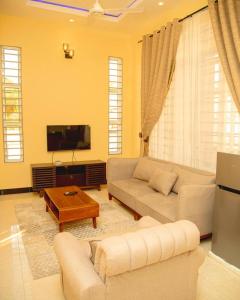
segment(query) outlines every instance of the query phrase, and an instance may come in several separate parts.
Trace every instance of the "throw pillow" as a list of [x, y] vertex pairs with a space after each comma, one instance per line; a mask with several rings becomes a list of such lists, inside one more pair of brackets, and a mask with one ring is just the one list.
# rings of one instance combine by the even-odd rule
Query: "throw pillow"
[[138, 162], [133, 174], [133, 177], [141, 180], [148, 181], [149, 181], [151, 176], [155, 170], [161, 169], [162, 170], [171, 171], [173, 167], [171, 164], [167, 163], [165, 163], [151, 159], [147, 157], [141, 157], [143, 158], [139, 158]]
[[175, 173], [162, 170], [156, 170], [152, 175], [149, 182], [149, 186], [154, 189], [160, 192], [166, 196], [170, 193], [171, 190], [177, 179], [178, 175]]

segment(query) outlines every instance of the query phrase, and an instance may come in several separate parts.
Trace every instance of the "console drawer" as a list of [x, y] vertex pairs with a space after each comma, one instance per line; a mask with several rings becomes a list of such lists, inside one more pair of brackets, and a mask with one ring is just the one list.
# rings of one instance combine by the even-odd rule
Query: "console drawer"
[[85, 184], [85, 178], [84, 174], [73, 174], [69, 175], [57, 175], [56, 178], [56, 184], [58, 187], [65, 186], [75, 185], [80, 186], [84, 186]]

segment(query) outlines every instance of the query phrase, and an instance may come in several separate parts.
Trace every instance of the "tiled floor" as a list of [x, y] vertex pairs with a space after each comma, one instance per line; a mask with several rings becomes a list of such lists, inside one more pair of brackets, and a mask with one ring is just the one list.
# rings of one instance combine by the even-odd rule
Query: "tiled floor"
[[[37, 280], [33, 280], [24, 248], [22, 237], [23, 232], [20, 230], [18, 222], [16, 218], [14, 205], [18, 203], [25, 203], [32, 200], [33, 196], [38, 202], [39, 196], [28, 192], [28, 194], [23, 194], [0, 196], [0, 300], [21, 300], [25, 299], [44, 300], [48, 299], [51, 300], [64, 300], [59, 282], [59, 275], [47, 277]], [[204, 241], [202, 245], [207, 252], [210, 247], [210, 241]], [[106, 190], [100, 191], [102, 192], [93, 191], [93, 193], [100, 193], [100, 197], [106, 198]]]
[[59, 282], [59, 275], [48, 277], [34, 281], [32, 278], [22, 240], [22, 236], [23, 232], [21, 232], [15, 214], [14, 205], [18, 203], [26, 203], [35, 197], [38, 201], [38, 196], [30, 193], [26, 194], [0, 196], [0, 300], [20, 300], [31, 299], [42, 300], [49, 299], [53, 300], [55, 299], [62, 300], [63, 298]]

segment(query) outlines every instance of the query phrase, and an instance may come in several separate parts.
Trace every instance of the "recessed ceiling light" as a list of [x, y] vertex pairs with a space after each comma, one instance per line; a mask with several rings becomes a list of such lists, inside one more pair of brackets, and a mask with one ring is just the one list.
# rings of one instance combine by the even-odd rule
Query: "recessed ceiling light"
[[73, 19], [69, 19], [69, 23], [70, 22], [72, 23], [76, 21]]
[[159, 6], [163, 6], [164, 4], [165, 3], [161, 1], [159, 2], [158, 3]]

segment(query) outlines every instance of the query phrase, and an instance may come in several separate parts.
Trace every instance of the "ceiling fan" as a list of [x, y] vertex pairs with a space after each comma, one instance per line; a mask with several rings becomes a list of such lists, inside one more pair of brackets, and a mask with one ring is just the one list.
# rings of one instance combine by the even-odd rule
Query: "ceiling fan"
[[143, 9], [141, 8], [138, 9], [131, 6], [129, 7], [117, 9], [112, 9], [102, 8], [104, 7], [100, 4], [99, 0], [96, 0], [96, 1], [93, 6], [89, 11], [89, 14], [92, 15], [101, 16], [116, 13], [114, 14], [131, 13], [139, 13], [143, 12]]

